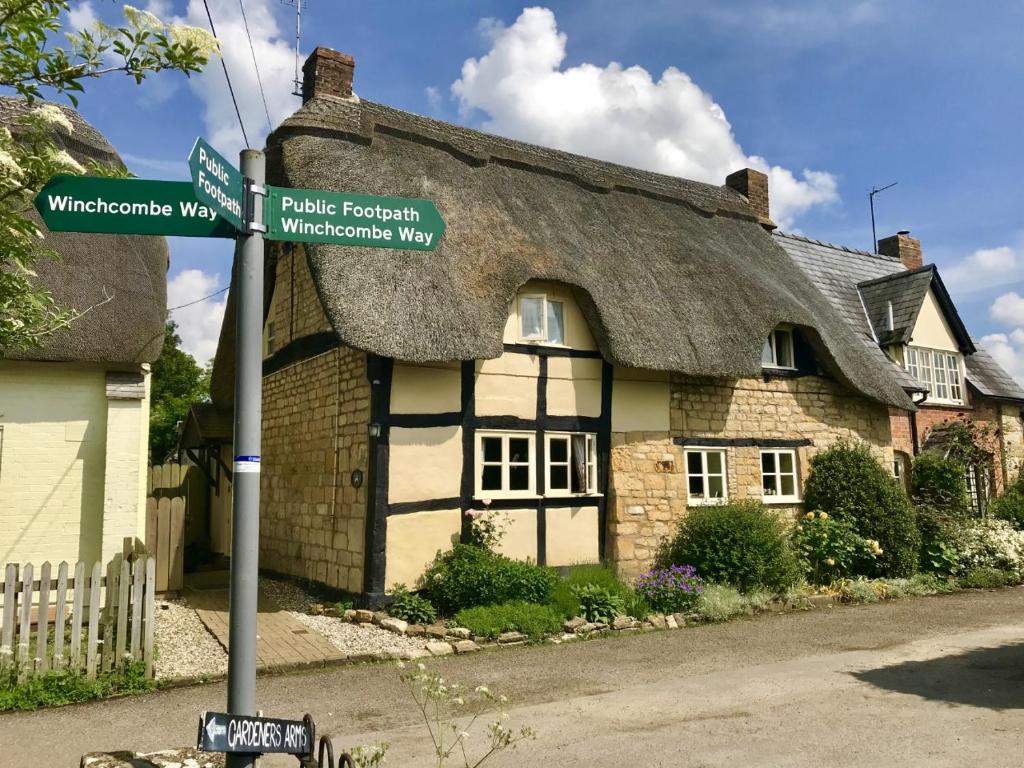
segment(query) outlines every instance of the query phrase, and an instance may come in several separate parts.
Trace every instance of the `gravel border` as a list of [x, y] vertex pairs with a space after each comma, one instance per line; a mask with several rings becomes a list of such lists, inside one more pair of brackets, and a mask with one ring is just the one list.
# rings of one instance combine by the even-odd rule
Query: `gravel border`
[[194, 610], [188, 605], [186, 600], [168, 600], [158, 603], [155, 616], [154, 639], [156, 654], [154, 665], [156, 680], [190, 677], [223, 676], [227, 671], [227, 654], [217, 640], [207, 629]]

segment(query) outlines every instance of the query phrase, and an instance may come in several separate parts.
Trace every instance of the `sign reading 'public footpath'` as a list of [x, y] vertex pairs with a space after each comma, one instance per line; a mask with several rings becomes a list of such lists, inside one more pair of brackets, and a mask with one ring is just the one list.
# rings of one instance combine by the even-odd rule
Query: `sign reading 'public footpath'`
[[305, 755], [311, 752], [313, 735], [309, 724], [303, 721], [286, 720], [209, 712], [205, 712], [200, 719], [197, 748], [203, 751], [248, 754], [282, 753], [296, 755]]
[[445, 223], [430, 200], [374, 196], [305, 189], [270, 187], [268, 191], [268, 203], [266, 210], [267, 239], [297, 242], [307, 242], [434, 251], [445, 229]]
[[56, 176], [47, 183], [35, 199], [35, 206], [50, 231], [230, 238], [236, 237], [237, 230], [208, 206], [197, 199], [192, 184], [183, 182], [77, 176]]
[[242, 174], [228, 161], [201, 138], [197, 138], [189, 157], [189, 166], [197, 197], [202, 201], [208, 204], [238, 229], [242, 229], [244, 187]]

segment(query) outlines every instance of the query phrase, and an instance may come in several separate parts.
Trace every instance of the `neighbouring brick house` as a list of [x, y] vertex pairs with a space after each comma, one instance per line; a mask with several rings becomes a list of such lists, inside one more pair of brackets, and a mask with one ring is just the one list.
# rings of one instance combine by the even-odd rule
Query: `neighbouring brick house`
[[[748, 169], [733, 173], [721, 187], [650, 173], [483, 134], [362, 100], [352, 93], [353, 60], [321, 47], [305, 63], [304, 105], [268, 139], [269, 184], [431, 199], [448, 225], [433, 253], [280, 242], [267, 249], [261, 532], [261, 566], [379, 598], [396, 583], [413, 583], [436, 552], [468, 534], [467, 510], [502, 510], [511, 522], [502, 550], [557, 566], [607, 559], [629, 577], [648, 567], [658, 542], [692, 505], [747, 498], [763, 499], [784, 514], [798, 509], [810, 457], [839, 440], [865, 441], [886, 466], [893, 465], [893, 414], [911, 413], [916, 385], [806, 274], [780, 237], [772, 236], [765, 175]], [[211, 387], [215, 406], [229, 412], [233, 395], [234, 294], [230, 294]]]
[[[60, 259], [41, 259], [35, 266], [38, 282], [50, 291], [59, 307], [84, 313], [68, 325], [45, 337], [40, 348], [4, 351], [0, 364], [0, 563], [33, 563], [106, 559], [122, 550], [124, 537], [144, 538], [150, 392], [149, 366], [161, 352], [164, 335], [168, 249], [164, 238], [123, 235], [52, 233], [39, 221], [47, 246], [58, 252]], [[122, 165], [118, 155], [102, 135], [73, 110], [59, 106], [75, 128], [71, 134], [57, 133], [53, 139], [84, 165], [89, 159], [108, 165]], [[0, 124], [18, 135], [18, 116], [32, 108], [21, 98], [0, 96]]]

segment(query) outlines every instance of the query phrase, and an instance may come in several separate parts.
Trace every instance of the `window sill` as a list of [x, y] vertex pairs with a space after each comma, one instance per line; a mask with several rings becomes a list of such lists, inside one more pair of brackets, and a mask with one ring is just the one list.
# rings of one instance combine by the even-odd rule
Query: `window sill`
[[691, 497], [687, 499], [687, 506], [691, 507], [702, 506], [720, 506], [728, 504], [729, 500], [727, 497], [723, 498], [714, 498], [708, 499]]
[[600, 498], [604, 495], [600, 493], [579, 493], [557, 492], [558, 491], [545, 494], [544, 498], [559, 499], [565, 499], [578, 498], [582, 499], [595, 498]]
[[762, 368], [762, 375], [765, 379], [776, 378], [794, 378], [805, 375], [796, 368], [764, 366]]
[[790, 497], [780, 496], [763, 496], [761, 500], [765, 505], [790, 505], [802, 503], [802, 499], [794, 496]]
[[[473, 496], [473, 500], [482, 504], [484, 500], [495, 501], [518, 500], [529, 501], [543, 498], [537, 494], [501, 493], [492, 493], [490, 494], [479, 494]], [[483, 505], [485, 509], [487, 505]]]

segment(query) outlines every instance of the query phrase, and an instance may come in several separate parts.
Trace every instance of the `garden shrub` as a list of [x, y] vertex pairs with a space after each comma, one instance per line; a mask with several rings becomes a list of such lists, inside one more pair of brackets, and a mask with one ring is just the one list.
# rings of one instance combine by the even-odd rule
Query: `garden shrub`
[[810, 583], [818, 585], [828, 584], [837, 579], [867, 574], [874, 570], [876, 559], [883, 553], [877, 541], [867, 540], [856, 533], [849, 521], [835, 519], [824, 512], [809, 511], [796, 526], [793, 533], [793, 545], [804, 572]]
[[877, 560], [876, 572], [890, 576], [909, 576], [917, 570], [920, 542], [920, 537], [916, 526], [914, 510], [902, 487], [872, 455], [866, 445], [837, 444], [818, 454], [811, 461], [811, 470], [805, 486], [804, 502], [807, 508], [826, 512], [837, 519], [850, 522], [859, 536], [877, 541], [882, 551]]
[[580, 615], [590, 622], [600, 622], [609, 623], [623, 612], [624, 602], [622, 596], [614, 593], [606, 587], [593, 584], [574, 587], [574, 591], [579, 602]]
[[692, 508], [680, 523], [674, 537], [664, 542], [658, 554], [656, 566], [664, 568], [674, 565], [693, 565], [706, 581], [731, 585], [742, 591], [761, 589], [782, 590], [796, 581], [799, 568], [789, 540], [789, 534], [784, 523], [771, 511], [757, 501], [743, 501], [723, 505]]
[[890, 596], [888, 585], [882, 580], [870, 581], [864, 578], [846, 579], [838, 585], [838, 595], [841, 601], [849, 603], [873, 603]]
[[637, 593], [652, 610], [664, 614], [690, 611], [703, 589], [703, 583], [695, 568], [689, 565], [674, 565], [666, 568], [655, 568], [642, 575], [637, 579], [635, 587]]
[[964, 466], [960, 461], [933, 453], [924, 453], [917, 456], [913, 462], [911, 477], [912, 494], [915, 504], [929, 507], [949, 515], [963, 517], [969, 514], [970, 506]]
[[1016, 481], [1007, 488], [1002, 495], [991, 501], [988, 512], [991, 517], [1009, 522], [1018, 530], [1024, 531], [1024, 471], [1021, 472]]
[[535, 640], [561, 630], [562, 619], [553, 606], [535, 604], [518, 601], [498, 605], [473, 607], [461, 610], [455, 615], [455, 621], [458, 625], [469, 629], [474, 635], [493, 639], [505, 632], [516, 631], [526, 635]]
[[571, 618], [580, 614], [579, 600], [575, 592], [576, 588], [588, 585], [600, 586], [605, 588], [625, 601], [630, 598], [632, 590], [620, 581], [613, 569], [604, 565], [594, 564], [572, 566], [557, 582], [552, 593], [551, 602], [563, 617]]
[[91, 680], [81, 673], [66, 671], [54, 672], [41, 676], [28, 678], [19, 684], [15, 670], [9, 670], [0, 677], [0, 712], [12, 710], [32, 710], [42, 707], [59, 706], [120, 695], [150, 691], [155, 687], [155, 683], [146, 677], [144, 664], [140, 662], [130, 662], [122, 670], [104, 673]]
[[425, 598], [408, 590], [404, 585], [399, 584], [393, 588], [392, 601], [388, 606], [388, 612], [391, 616], [415, 624], [429, 624], [435, 621], [437, 617], [437, 612], [434, 606]]
[[955, 542], [960, 568], [965, 573], [984, 568], [1010, 572], [1018, 579], [1024, 576], [1024, 532], [1019, 531], [1006, 521], [989, 519], [970, 523], [962, 526]]
[[465, 608], [483, 605], [495, 605], [515, 601], [548, 604], [558, 577], [553, 570], [530, 562], [513, 560], [497, 553], [471, 545], [459, 544], [447, 551], [439, 553], [422, 578], [421, 585], [429, 601], [445, 615], [452, 615]]
[[710, 622], [721, 622], [749, 612], [749, 605], [742, 595], [734, 588], [718, 584], [707, 584], [695, 604], [694, 611], [700, 619]]
[[954, 516], [929, 506], [919, 506], [916, 511], [916, 520], [921, 540], [920, 559], [920, 566], [923, 571], [941, 574], [956, 574], [959, 569], [959, 558], [957, 550], [961, 529], [970, 522], [961, 517]]
[[1015, 573], [991, 567], [980, 567], [969, 570], [960, 580], [960, 584], [966, 588], [998, 588], [1017, 583], [1018, 577]]
[[629, 589], [623, 599], [623, 614], [633, 617], [641, 619], [651, 614], [654, 611], [643, 595], [633, 589]]

